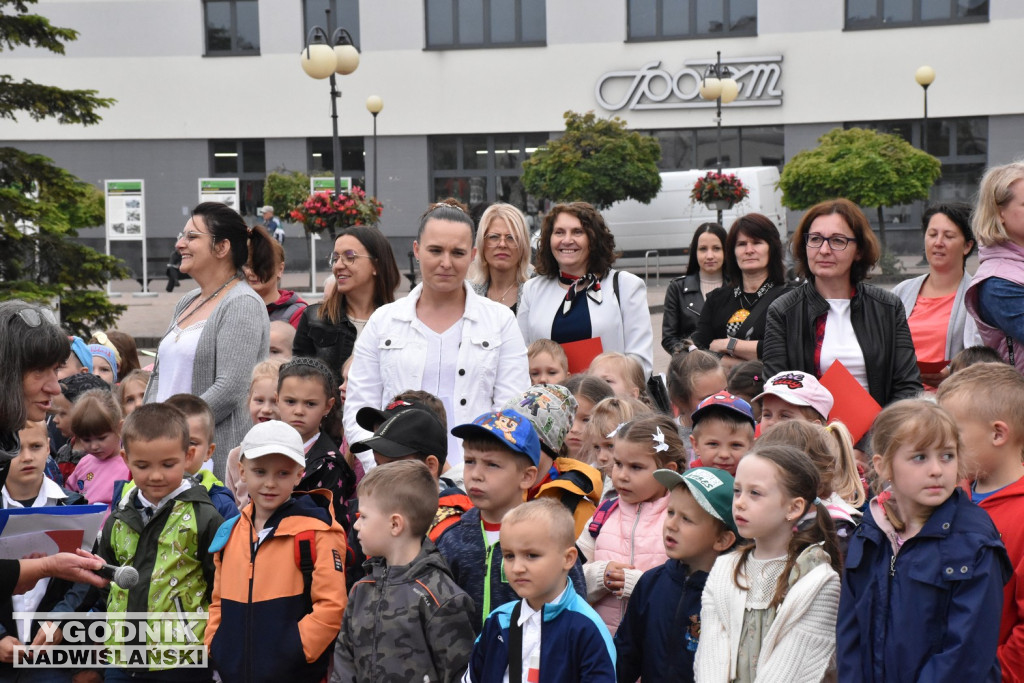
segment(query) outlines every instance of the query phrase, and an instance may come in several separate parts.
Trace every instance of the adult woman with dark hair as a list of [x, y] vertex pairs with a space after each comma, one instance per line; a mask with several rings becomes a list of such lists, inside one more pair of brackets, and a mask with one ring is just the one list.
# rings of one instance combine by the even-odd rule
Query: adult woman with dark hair
[[722, 355], [722, 365], [727, 370], [740, 362], [760, 358], [767, 311], [771, 303], [786, 292], [785, 271], [782, 246], [777, 227], [768, 217], [757, 213], [750, 213], [736, 219], [730, 229], [725, 244], [725, 273], [731, 285], [717, 289], [708, 295], [695, 331], [691, 338], [695, 347], [709, 350]]
[[611, 268], [616, 257], [614, 238], [600, 213], [590, 204], [582, 202], [555, 205], [544, 219], [535, 264], [537, 276], [525, 284], [517, 316], [526, 344], [547, 337], [562, 344], [595, 338], [600, 340], [600, 352], [615, 351], [632, 355], [643, 365], [645, 377], [650, 377], [653, 367], [653, 338], [645, 283], [631, 273]]
[[400, 282], [400, 274], [389, 240], [379, 229], [367, 226], [354, 226], [341, 231], [335, 242], [334, 249], [329, 259], [333, 277], [332, 285], [326, 290], [323, 301], [308, 307], [301, 316], [293, 343], [293, 356], [298, 357], [316, 357], [325, 362], [338, 377], [342, 376], [342, 367], [351, 354], [357, 337], [364, 328], [371, 315], [380, 307], [395, 301], [395, 292]]
[[[976, 245], [970, 225], [972, 207], [967, 203], [955, 202], [932, 206], [926, 210], [922, 218], [925, 254], [930, 268], [926, 274], [900, 282], [892, 290], [900, 299], [905, 309], [918, 361], [930, 363], [949, 362], [966, 347], [980, 343], [975, 325], [964, 304], [964, 298], [972, 277], [966, 270], [966, 261]], [[947, 366], [939, 372], [923, 374], [922, 378], [929, 386], [936, 387], [950, 374]]]
[[280, 282], [284, 272], [285, 264], [285, 252], [282, 244], [275, 239], [272, 244], [272, 261], [271, 276], [263, 281], [248, 262], [243, 268], [243, 272], [249, 285], [265, 302], [270, 321], [282, 320], [297, 328], [302, 313], [307, 307], [307, 303], [295, 291], [279, 289]]
[[662, 346], [670, 354], [686, 350], [690, 344], [690, 337], [696, 329], [706, 298], [711, 292], [724, 284], [724, 252], [727, 235], [724, 229], [716, 223], [705, 223], [696, 228], [689, 249], [690, 258], [685, 275], [671, 281], [666, 292], [664, 303]]
[[482, 214], [478, 223], [476, 246], [476, 255], [470, 270], [470, 283], [477, 294], [508, 306], [516, 313], [523, 285], [528, 280], [530, 255], [529, 236], [524, 216], [515, 206], [505, 203], [496, 203], [488, 207]]
[[[28, 421], [40, 422], [46, 419], [52, 397], [61, 394], [56, 372], [70, 354], [70, 342], [65, 332], [60, 328], [52, 311], [18, 300], [0, 302], [0, 388], [0, 487], [6, 480], [11, 460], [19, 454], [21, 448], [18, 433]], [[14, 560], [0, 560], [0, 597], [31, 590], [42, 577], [55, 577], [102, 586], [107, 583], [91, 571], [102, 567], [103, 561], [83, 551], [78, 554], [60, 553], [43, 558]]]
[[880, 246], [865, 215], [854, 203], [843, 198], [818, 203], [806, 212], [792, 238], [792, 252], [805, 283], [777, 300], [769, 309], [762, 359], [767, 377], [788, 370], [799, 370], [821, 377], [834, 362], [840, 361], [881, 406], [903, 398], [915, 397], [922, 389], [914, 347], [903, 306], [896, 294], [865, 283], [864, 279], [880, 257]]
[[1024, 163], [1016, 162], [989, 169], [981, 181], [973, 219], [973, 228], [981, 247], [979, 251], [980, 266], [968, 289], [965, 300], [968, 310], [977, 322], [978, 328], [985, 345], [997, 350], [1004, 359], [1024, 374]]
[[[373, 436], [356, 422], [357, 414], [362, 407], [384, 408], [397, 394], [409, 390], [424, 390], [440, 398], [451, 425], [468, 423], [484, 412], [496, 411], [530, 384], [525, 346], [509, 307], [477, 295], [464, 279], [474, 256], [472, 218], [454, 199], [432, 206], [422, 215], [413, 249], [421, 270], [421, 282], [405, 298], [375, 310], [356, 341], [349, 371], [344, 416], [345, 433], [350, 445]], [[454, 466], [463, 463], [459, 439], [448, 434], [447, 462]], [[375, 465], [372, 451], [357, 454], [366, 472]]]
[[160, 343], [153, 373], [145, 394], [145, 402], [160, 402], [177, 393], [191, 393], [207, 401], [215, 416], [214, 474], [223, 479], [228, 452], [240, 443], [251, 424], [247, 404], [248, 379], [255, 364], [267, 357], [269, 346], [269, 322], [264, 301], [247, 285], [242, 269], [247, 263], [263, 281], [273, 276], [272, 239], [263, 226], [249, 227], [238, 213], [221, 203], [205, 202], [196, 207], [175, 245], [182, 257], [181, 271], [191, 276], [199, 286], [182, 297], [175, 309], [172, 321]]

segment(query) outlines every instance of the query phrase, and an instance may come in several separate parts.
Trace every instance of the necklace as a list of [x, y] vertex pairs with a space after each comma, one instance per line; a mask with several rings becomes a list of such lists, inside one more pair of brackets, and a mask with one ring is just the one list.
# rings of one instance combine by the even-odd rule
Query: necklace
[[511, 290], [513, 288], [517, 286], [517, 283], [514, 283], [508, 287], [505, 291], [499, 298], [497, 301], [500, 303], [504, 303], [504, 299]]
[[237, 272], [209, 296], [204, 299], [196, 306], [192, 310], [176, 321], [175, 326], [179, 329], [175, 336], [175, 342], [178, 342], [183, 331], [182, 324], [207, 303], [211, 301], [233, 281], [238, 278]]

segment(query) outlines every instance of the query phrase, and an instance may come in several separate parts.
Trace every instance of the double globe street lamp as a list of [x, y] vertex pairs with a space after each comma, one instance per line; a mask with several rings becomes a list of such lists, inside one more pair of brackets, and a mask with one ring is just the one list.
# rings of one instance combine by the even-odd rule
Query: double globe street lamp
[[[332, 141], [333, 159], [334, 195], [336, 199], [341, 193], [340, 169], [341, 159], [340, 140], [338, 130], [337, 100], [341, 97], [341, 92], [337, 89], [336, 74], [347, 75], [353, 73], [359, 65], [359, 53], [350, 34], [346, 29], [338, 27], [331, 36], [323, 27], [315, 26], [308, 33], [305, 46], [301, 54], [301, 65], [306, 74], [315, 79], [330, 78], [331, 94]], [[330, 9], [326, 10], [328, 30], [330, 26]]]
[[[722, 105], [730, 103], [738, 97], [739, 91], [739, 86], [736, 80], [732, 78], [732, 71], [721, 63], [721, 52], [717, 50], [715, 63], [708, 66], [701, 81], [699, 91], [702, 98], [709, 101], [716, 100], [716, 115], [715, 120], [717, 128], [717, 144], [716, 167], [717, 172], [721, 174], [723, 169], [722, 158]], [[720, 207], [717, 211], [717, 222], [721, 226], [723, 218]]]

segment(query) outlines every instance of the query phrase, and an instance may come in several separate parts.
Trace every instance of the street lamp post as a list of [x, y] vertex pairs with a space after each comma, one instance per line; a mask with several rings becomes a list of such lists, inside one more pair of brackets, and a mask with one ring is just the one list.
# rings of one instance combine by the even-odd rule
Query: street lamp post
[[915, 73], [915, 81], [923, 88], [924, 98], [923, 122], [922, 131], [922, 150], [928, 152], [928, 132], [927, 128], [928, 120], [928, 96], [927, 98], [928, 87], [934, 82], [936, 75], [935, 70], [931, 67], [926, 65], [918, 68]]
[[330, 9], [326, 9], [327, 30], [315, 25], [308, 33], [305, 46], [301, 54], [302, 69], [311, 77], [317, 79], [329, 78], [331, 89], [331, 103], [334, 194], [336, 199], [341, 193], [341, 152], [338, 125], [337, 101], [341, 96], [341, 92], [337, 89], [336, 74], [347, 75], [355, 71], [359, 64], [359, 52], [354, 46], [352, 37], [346, 29], [339, 27], [330, 35]]
[[[708, 66], [701, 81], [700, 88], [700, 94], [703, 99], [716, 101], [717, 150], [716, 163], [717, 171], [720, 175], [722, 171], [722, 105], [727, 104], [735, 100], [739, 93], [738, 83], [731, 77], [731, 70], [721, 64], [721, 52], [717, 50], [715, 63]], [[722, 225], [723, 211], [719, 207], [717, 211], [717, 222]]]
[[376, 95], [372, 95], [367, 98], [366, 105], [367, 110], [372, 114], [373, 120], [373, 196], [377, 198], [378, 186], [378, 166], [377, 143], [377, 116], [382, 111], [383, 105], [382, 99]]

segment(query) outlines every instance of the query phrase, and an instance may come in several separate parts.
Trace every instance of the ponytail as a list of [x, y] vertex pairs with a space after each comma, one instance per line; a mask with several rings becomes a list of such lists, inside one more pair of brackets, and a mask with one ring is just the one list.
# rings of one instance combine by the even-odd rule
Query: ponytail
[[854, 444], [852, 436], [849, 430], [842, 422], [834, 421], [825, 427], [825, 431], [830, 435], [835, 452], [835, 471], [833, 477], [833, 487], [836, 493], [846, 502], [856, 508], [860, 508], [868, 498], [860, 476], [854, 451]]
[[251, 269], [261, 282], [266, 282], [277, 275], [277, 266], [280, 262], [275, 253], [274, 246], [279, 244], [271, 236], [263, 225], [253, 225], [248, 228], [249, 249], [246, 255]]

